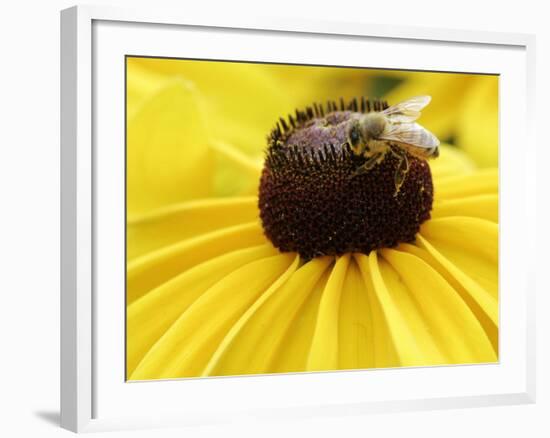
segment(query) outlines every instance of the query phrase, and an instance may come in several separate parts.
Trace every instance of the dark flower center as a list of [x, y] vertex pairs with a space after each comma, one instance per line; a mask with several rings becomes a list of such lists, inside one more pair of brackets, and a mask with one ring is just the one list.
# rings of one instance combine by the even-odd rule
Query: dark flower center
[[397, 193], [394, 178], [400, 160], [388, 152], [381, 162], [365, 173], [355, 174], [356, 170], [364, 164], [365, 158], [354, 154], [348, 143], [349, 122], [363, 112], [378, 111], [388, 108], [386, 102], [360, 100], [354, 100], [347, 105], [341, 100], [339, 108], [335, 102], [328, 102], [325, 107], [316, 104], [288, 117], [288, 121], [282, 119], [270, 135], [266, 158], [260, 182], [259, 199], [260, 214], [265, 234], [280, 251], [296, 251], [305, 259], [323, 255], [341, 255], [348, 252], [361, 252], [367, 254], [374, 249], [396, 246], [399, 242], [412, 242], [422, 223], [429, 218], [433, 200], [433, 189], [430, 168], [424, 160], [408, 156], [410, 166], [402, 186]]

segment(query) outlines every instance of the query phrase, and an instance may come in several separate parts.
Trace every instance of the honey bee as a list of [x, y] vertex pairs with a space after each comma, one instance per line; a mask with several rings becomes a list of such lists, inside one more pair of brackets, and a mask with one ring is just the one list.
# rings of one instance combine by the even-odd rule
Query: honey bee
[[409, 164], [407, 153], [415, 157], [422, 159], [436, 158], [439, 154], [439, 140], [430, 132], [414, 121], [420, 117], [422, 109], [431, 102], [431, 96], [418, 96], [392, 106], [380, 112], [370, 112], [362, 115], [352, 121], [347, 129], [347, 142], [355, 155], [364, 157], [366, 161], [354, 172], [353, 177], [367, 172], [383, 160], [387, 153], [391, 153], [399, 160], [394, 179], [396, 191], [396, 196], [404, 182], [409, 170]]

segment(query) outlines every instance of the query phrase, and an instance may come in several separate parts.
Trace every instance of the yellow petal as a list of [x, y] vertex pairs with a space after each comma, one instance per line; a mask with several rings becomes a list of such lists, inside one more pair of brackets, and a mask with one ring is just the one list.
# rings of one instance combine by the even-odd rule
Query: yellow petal
[[127, 309], [127, 375], [131, 375], [136, 366], [150, 348], [182, 313], [210, 287], [227, 275], [245, 265], [256, 260], [277, 254], [277, 250], [269, 244], [243, 249], [210, 259], [184, 272], [133, 302]]
[[142, 106], [132, 119], [127, 121], [127, 201], [128, 215], [138, 214], [169, 204], [181, 202], [185, 200], [206, 197], [211, 193], [212, 165], [212, 158], [208, 145], [207, 131], [197, 101], [197, 95], [191, 84], [180, 79], [168, 84], [146, 102]]
[[440, 201], [435, 201], [431, 215], [432, 218], [438, 218], [450, 216], [466, 216], [475, 217], [488, 220], [494, 222], [498, 222], [498, 194], [486, 194], [484, 195], [478, 195]]
[[293, 252], [254, 261], [229, 274], [201, 295], [178, 319], [154, 345], [139, 364], [130, 378], [137, 380], [185, 377], [195, 377], [201, 375], [205, 367], [225, 335], [252, 303], [263, 293], [270, 288], [277, 289], [291, 276], [298, 266], [299, 259]]
[[127, 117], [130, 121], [141, 108], [143, 104], [161, 89], [169, 82], [164, 75], [158, 73], [141, 67], [134, 62], [134, 58], [126, 58], [127, 65], [126, 97], [127, 109]]
[[401, 365], [394, 345], [391, 341], [391, 335], [388, 327], [388, 323], [382, 307], [375, 291], [371, 272], [367, 256], [360, 254], [354, 254], [354, 260], [358, 267], [361, 274], [363, 290], [367, 298], [369, 311], [367, 318], [369, 318], [372, 335], [372, 342], [371, 349], [373, 357], [373, 366], [377, 368], [394, 367]]
[[127, 300], [129, 304], [150, 290], [191, 267], [211, 258], [234, 250], [262, 244], [266, 242], [260, 225], [255, 222], [222, 229], [162, 248], [135, 259], [127, 265]]
[[363, 278], [355, 260], [352, 259], [348, 268], [342, 291], [340, 307], [338, 333], [339, 339], [339, 369], [352, 369], [371, 368], [375, 366], [373, 313], [370, 307], [368, 295]]
[[479, 75], [464, 95], [464, 105], [456, 121], [457, 131], [456, 140], [458, 145], [481, 167], [493, 167], [498, 165], [498, 76], [486, 75]]
[[339, 366], [338, 336], [339, 312], [340, 301], [343, 285], [350, 259], [350, 255], [343, 255], [337, 260], [323, 292], [317, 317], [317, 322], [310, 349], [307, 365], [307, 371], [320, 370], [336, 370]]
[[444, 354], [447, 363], [469, 363], [492, 362], [497, 360], [496, 356], [490, 341], [475, 315], [466, 304], [461, 297], [439, 273], [422, 259], [412, 254], [394, 250], [385, 249], [380, 252], [399, 275], [401, 280], [409, 292], [439, 350]]
[[127, 258], [131, 260], [146, 253], [177, 242], [209, 232], [228, 227], [257, 220], [258, 218], [257, 197], [234, 197], [233, 198], [196, 200], [157, 209], [146, 214], [134, 216], [128, 219], [127, 230]]
[[440, 144], [440, 154], [438, 158], [428, 161], [433, 177], [436, 181], [449, 176], [463, 175], [472, 173], [475, 169], [475, 165], [467, 155], [455, 147], [445, 144]]
[[324, 257], [314, 259], [299, 268], [279, 290], [272, 289], [268, 290], [255, 302], [232, 328], [221, 344], [204, 371], [204, 375], [232, 375], [248, 373], [258, 374], [271, 372], [270, 366], [289, 327], [295, 318], [298, 312], [332, 261], [332, 257]]
[[216, 156], [215, 163], [214, 193], [218, 196], [231, 196], [249, 194], [257, 194], [258, 184], [263, 162], [263, 157], [259, 155], [255, 158], [248, 155], [243, 152], [238, 148], [226, 142], [214, 140], [209, 144]]
[[[389, 330], [390, 336], [387, 341], [393, 343], [400, 365], [405, 366], [419, 366], [429, 364], [442, 364], [446, 362], [444, 356], [435, 343], [419, 310], [408, 291], [403, 284], [397, 272], [383, 259], [377, 257], [376, 251], [372, 251], [369, 256], [357, 255], [356, 257], [363, 276], [368, 282], [369, 270], [376, 296], [384, 315]], [[368, 264], [368, 270], [363, 266]]]
[[446, 177], [438, 179], [434, 179], [434, 196], [438, 201], [485, 194], [498, 194], [498, 169], [484, 169], [468, 175]]
[[270, 372], [282, 373], [306, 371], [309, 353], [316, 326], [319, 307], [324, 290], [330, 276], [332, 269], [327, 269], [313, 288], [303, 305], [301, 306], [287, 330], [275, 355], [269, 368]]
[[497, 297], [498, 267], [498, 224], [480, 219], [468, 217], [448, 217], [428, 221], [421, 226], [421, 235], [427, 239], [434, 247], [455, 265], [459, 267], [470, 276], [491, 292], [493, 296]]
[[170, 79], [180, 77], [192, 83], [201, 95], [201, 100], [208, 117], [206, 121], [211, 137], [235, 145], [248, 154], [261, 154], [266, 144], [266, 136], [279, 116], [294, 110], [293, 95], [286, 90], [282, 92], [275, 72], [286, 66], [224, 62], [199, 61], [195, 60], [174, 60], [147, 58], [137, 58], [132, 61], [143, 68]]
[[498, 354], [498, 302], [489, 292], [485, 290], [478, 284], [444, 257], [420, 235], [417, 235], [417, 246], [408, 244], [402, 244], [398, 246], [399, 250], [413, 254], [419, 257], [440, 273], [459, 295], [469, 307], [480, 323], [488, 337], [492, 345], [494, 351]]
[[417, 235], [417, 242], [425, 251], [417, 254], [426, 260], [443, 275], [469, 306], [484, 328], [492, 343], [494, 350], [498, 352], [498, 225], [481, 219], [453, 217], [430, 221], [424, 224], [421, 230], [421, 234]]

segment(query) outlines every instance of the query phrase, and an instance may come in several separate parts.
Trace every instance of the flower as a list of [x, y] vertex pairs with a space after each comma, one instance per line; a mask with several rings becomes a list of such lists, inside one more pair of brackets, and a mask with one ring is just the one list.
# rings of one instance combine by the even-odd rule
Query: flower
[[[479, 169], [462, 148], [442, 145], [440, 157], [430, 163], [434, 189], [432, 217], [423, 223], [414, 241], [365, 253], [352, 252], [337, 256], [318, 256], [306, 261], [296, 252], [281, 252], [265, 237], [259, 217], [257, 188], [263, 163], [260, 155], [273, 122], [304, 100], [314, 100], [320, 84], [331, 83], [336, 94], [339, 81], [345, 83], [344, 94], [352, 92], [354, 83], [370, 82], [368, 72], [318, 68], [308, 87], [299, 86], [308, 68], [302, 67], [128, 58], [127, 214], [127, 375], [129, 380], [436, 365], [493, 362], [498, 360], [498, 170], [493, 167]], [[296, 94], [279, 92], [287, 81]]]

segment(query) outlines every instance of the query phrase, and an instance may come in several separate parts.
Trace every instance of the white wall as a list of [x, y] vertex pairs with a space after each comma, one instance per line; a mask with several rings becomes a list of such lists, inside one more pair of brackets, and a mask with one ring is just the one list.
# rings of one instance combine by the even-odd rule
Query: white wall
[[[55, 426], [58, 414], [59, 318], [59, 31], [59, 10], [74, 4], [64, 0], [3, 2], [0, 21], [0, 280], [0, 373], [3, 383], [0, 387], [0, 430], [9, 429], [2, 436], [43, 437], [69, 435]], [[245, 11], [252, 15], [269, 15], [380, 23], [537, 33], [537, 69], [538, 119], [541, 123], [538, 162], [539, 189], [543, 193], [550, 188], [548, 173], [550, 140], [542, 140], [545, 130], [543, 98], [549, 98], [550, 60], [550, 37], [549, 16], [543, 9], [546, 2], [528, 0], [516, 2], [470, 0], [440, 1], [416, 1], [394, 0], [376, 2], [344, 0], [325, 2], [279, 0], [270, 2], [231, 0], [224, 3], [205, 0], [191, 2], [160, 0], [154, 2], [126, 1], [95, 1], [99, 4], [145, 5], [153, 3], [159, 7], [196, 8], [225, 16]], [[266, 431], [254, 425], [224, 431], [224, 435], [305, 436], [316, 434], [322, 436], [387, 436], [402, 435], [427, 437], [492, 436], [550, 436], [549, 416], [550, 412], [549, 355], [548, 351], [550, 319], [545, 316], [550, 309], [548, 281], [543, 278], [549, 258], [543, 249], [550, 247], [548, 228], [543, 226], [550, 223], [547, 205], [539, 205], [539, 224], [538, 369], [538, 401], [537, 405], [371, 416], [367, 417], [303, 421], [282, 425], [273, 425]], [[212, 427], [185, 431], [139, 432], [139, 436], [182, 436], [186, 432], [193, 436], [220, 436], [221, 431]], [[126, 436], [130, 433], [115, 433], [106, 436]], [[522, 145], [517, 145], [518, 153], [522, 153]]]

